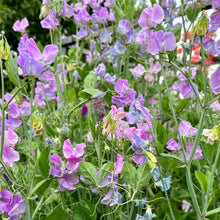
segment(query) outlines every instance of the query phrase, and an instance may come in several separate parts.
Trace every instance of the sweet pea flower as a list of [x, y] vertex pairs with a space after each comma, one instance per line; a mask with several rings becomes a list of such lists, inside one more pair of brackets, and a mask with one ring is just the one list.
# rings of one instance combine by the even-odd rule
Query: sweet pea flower
[[19, 32], [24, 32], [27, 26], [28, 28], [29, 24], [29, 23], [26, 17], [24, 18], [20, 21], [18, 20], [14, 23], [13, 28], [14, 31]]
[[60, 24], [59, 23], [59, 22], [55, 15], [54, 11], [52, 10], [50, 10], [49, 13], [49, 15], [40, 22], [43, 29], [44, 28], [48, 29], [52, 29]]
[[63, 1], [63, 6], [59, 14], [59, 15], [63, 15], [63, 16], [68, 18], [72, 17], [74, 12], [74, 8], [70, 5], [66, 3], [66, 0]]
[[[198, 145], [195, 153], [193, 159], [194, 160], [202, 159], [203, 158], [202, 151], [199, 145]], [[187, 142], [186, 148], [187, 148], [186, 157], [187, 161], [189, 159], [194, 143], [190, 142]], [[183, 158], [183, 156], [181, 153], [180, 157]]]
[[130, 22], [126, 19], [122, 19], [124, 20], [120, 20], [118, 24], [117, 31], [120, 35], [124, 35], [128, 34], [128, 33], [130, 30]]
[[173, 33], [169, 32], [165, 32], [165, 34], [161, 29], [160, 31], [154, 32], [151, 37], [149, 43], [148, 42], [147, 52], [152, 54], [153, 55], [157, 54], [158, 52], [163, 53], [164, 53], [167, 51], [173, 51], [176, 47], [176, 39]]
[[179, 128], [180, 136], [185, 136], [186, 138], [190, 138], [196, 135], [197, 131], [197, 129], [191, 126], [191, 123], [187, 121], [183, 121], [179, 124]]
[[[157, 187], [158, 186], [161, 190], [162, 191], [168, 191], [170, 188], [172, 182], [171, 181], [171, 176], [165, 178], [163, 178], [164, 184], [164, 185], [163, 187], [162, 180], [160, 180], [160, 181], [155, 183]], [[164, 188], [165, 185], [165, 190]]]
[[191, 205], [191, 204], [185, 200], [183, 200], [182, 203], [182, 210], [185, 212], [191, 212], [194, 210], [190, 209]]
[[171, 139], [166, 143], [167, 147], [166, 148], [170, 150], [176, 151], [181, 149], [181, 147], [180, 143], [178, 143], [173, 139]]
[[21, 196], [16, 194], [14, 195], [9, 191], [3, 189], [0, 193], [0, 199], [1, 197], [0, 206], [0, 211], [4, 214], [10, 219], [8, 220], [18, 220], [20, 217], [21, 219], [21, 214], [25, 213], [25, 201]]
[[219, 112], [220, 114], [220, 104], [218, 100], [217, 100], [211, 104], [210, 107], [211, 107], [213, 112]]
[[216, 70], [212, 75], [210, 79], [209, 84], [212, 90], [212, 91], [215, 95], [220, 93], [220, 68]]
[[100, 64], [99, 64], [97, 68], [94, 69], [98, 77], [99, 76], [104, 77], [104, 76], [106, 72], [106, 66], [102, 63]]
[[113, 188], [109, 189], [107, 193], [103, 199], [102, 198], [101, 203], [107, 205], [109, 204], [111, 206], [118, 204], [120, 204], [122, 199], [122, 196], [114, 186]]
[[140, 26], [141, 27], [145, 29], [150, 29], [156, 27], [156, 25], [161, 23], [163, 21], [164, 17], [164, 13], [162, 8], [158, 4], [154, 4], [153, 7], [151, 7], [144, 9], [139, 18], [138, 22]]
[[133, 73], [132, 74], [136, 80], [142, 76], [146, 71], [145, 67], [141, 64], [139, 64], [134, 68], [129, 70]]
[[156, 214], [152, 214], [152, 211], [150, 207], [148, 206], [145, 214], [143, 215], [145, 216], [142, 216], [138, 214], [136, 216], [135, 220], [151, 220], [156, 217], [157, 217]]

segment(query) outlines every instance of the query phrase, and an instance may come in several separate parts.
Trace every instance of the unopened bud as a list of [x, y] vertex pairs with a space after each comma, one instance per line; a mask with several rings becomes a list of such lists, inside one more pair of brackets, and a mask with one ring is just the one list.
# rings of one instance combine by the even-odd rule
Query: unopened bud
[[1, 59], [7, 60], [10, 54], [10, 48], [8, 44], [7, 39], [6, 41], [3, 37], [0, 41], [0, 49]]
[[205, 14], [203, 14], [197, 23], [192, 29], [191, 33], [190, 34], [190, 42], [192, 45], [194, 41], [197, 36], [207, 37], [206, 36], [208, 23], [207, 18]]

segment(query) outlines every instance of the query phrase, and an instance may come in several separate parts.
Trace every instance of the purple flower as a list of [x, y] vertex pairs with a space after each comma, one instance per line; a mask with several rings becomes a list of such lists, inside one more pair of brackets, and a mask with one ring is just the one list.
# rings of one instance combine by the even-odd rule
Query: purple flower
[[191, 212], [194, 210], [190, 209], [191, 205], [191, 204], [185, 200], [183, 200], [182, 203], [182, 210], [185, 212]]
[[121, 173], [122, 168], [124, 163], [125, 163], [124, 158], [122, 155], [118, 154], [117, 157], [116, 165], [115, 166], [115, 170], [114, 174], [116, 175], [120, 173]]
[[166, 143], [167, 147], [166, 148], [170, 150], [174, 150], [174, 151], [182, 149], [181, 148], [181, 147], [180, 143], [178, 143], [173, 139], [171, 139]]
[[211, 107], [213, 112], [219, 112], [220, 114], [220, 104], [218, 100], [214, 102], [209, 106]]
[[[201, 159], [203, 158], [202, 151], [199, 145], [198, 144], [196, 151], [194, 155], [193, 160]], [[186, 145], [187, 150], [186, 155], [186, 159], [188, 160], [190, 156], [194, 143], [190, 142], [187, 142], [187, 147]], [[183, 158], [183, 156], [181, 153], [180, 157]]]
[[125, 37], [125, 43], [127, 44], [134, 43], [137, 36], [137, 30], [130, 30]]
[[3, 161], [10, 167], [11, 167], [13, 166], [13, 162], [21, 160], [20, 159], [19, 153], [12, 148], [10, 147], [4, 147], [3, 150]]
[[138, 32], [135, 42], [139, 43], [141, 45], [145, 45], [149, 44], [149, 42], [151, 38], [152, 34], [153, 36], [153, 31], [151, 30], [142, 30]]
[[212, 7], [218, 9], [220, 9], [220, 4], [219, 0], [212, 0]]
[[79, 36], [81, 38], [85, 38], [87, 35], [87, 30], [86, 30], [82, 28], [79, 28], [81, 29], [77, 32], [77, 36]]
[[140, 137], [138, 136], [134, 133], [133, 132], [132, 139], [132, 147], [133, 151], [140, 153], [142, 152], [142, 146], [145, 150], [147, 148], [149, 144], [148, 141], [146, 141]]
[[72, 17], [74, 12], [74, 8], [70, 5], [66, 3], [66, 0], [64, 0], [63, 3], [63, 7], [59, 14], [59, 15], [63, 15], [63, 16], [68, 18]]
[[43, 29], [44, 28], [48, 29], [52, 29], [60, 24], [59, 23], [59, 22], [55, 15], [54, 11], [52, 10], [50, 10], [49, 13], [49, 15], [40, 22]]
[[160, 31], [154, 32], [150, 39], [149, 44], [148, 42], [147, 52], [152, 54], [153, 55], [157, 54], [158, 52], [163, 53], [164, 53], [167, 51], [173, 51], [176, 47], [176, 39], [173, 33], [169, 32], [165, 32], [165, 34], [161, 29]]
[[21, 216], [21, 214], [25, 213], [25, 200], [19, 195], [14, 195], [10, 192], [6, 190], [3, 189], [0, 193], [0, 197], [2, 201], [0, 201], [0, 211], [8, 217], [9, 217], [10, 220], [18, 220]]
[[118, 24], [117, 31], [120, 35], [124, 35], [128, 34], [128, 33], [130, 30], [130, 22], [126, 19], [122, 19], [124, 20], [120, 20]]
[[179, 124], [179, 128], [180, 136], [185, 136], [186, 138], [190, 138], [196, 135], [197, 131], [197, 129], [191, 126], [191, 123], [187, 121], [183, 121]]
[[141, 27], [145, 29], [150, 29], [156, 27], [156, 25], [162, 22], [164, 18], [164, 14], [163, 10], [158, 4], [154, 4], [153, 7], [151, 7], [144, 9], [139, 18], [138, 22], [140, 26]]
[[138, 122], [140, 118], [140, 114], [138, 110], [132, 106], [129, 108], [129, 112], [126, 114], [126, 118], [129, 124], [134, 124], [138, 123]]
[[132, 74], [136, 80], [142, 76], [146, 71], [145, 67], [141, 64], [139, 64], [134, 68], [129, 70], [133, 73]]
[[88, 109], [87, 105], [84, 105], [81, 110], [81, 114], [84, 118], [85, 117], [88, 115]]
[[220, 40], [218, 40], [215, 44], [215, 49], [218, 56], [220, 56]]
[[107, 43], [105, 44], [110, 43], [111, 43], [112, 39], [111, 35], [113, 34], [111, 32], [110, 34], [107, 30], [103, 30], [100, 35], [99, 38], [100, 39], [102, 43]]
[[104, 76], [106, 72], [106, 66], [102, 63], [100, 64], [99, 64], [97, 68], [94, 69], [98, 77], [99, 76], [104, 77]]
[[216, 70], [212, 75], [210, 79], [209, 84], [211, 88], [213, 93], [215, 94], [219, 94], [220, 92], [220, 68]]
[[107, 205], [109, 204], [111, 206], [118, 204], [120, 204], [122, 199], [122, 195], [116, 190], [118, 189], [112, 188], [110, 189], [109, 189], [107, 193], [103, 199], [102, 198], [101, 203]]
[[18, 20], [14, 23], [13, 28], [14, 31], [19, 32], [24, 32], [27, 26], [29, 26], [29, 23], [26, 17], [24, 18], [20, 21]]
[[18, 142], [18, 138], [19, 139], [17, 135], [12, 129], [8, 128], [7, 132], [6, 130], [5, 133], [5, 137], [4, 146], [10, 147], [11, 146], [16, 146], [14, 145]]
[[79, 166], [79, 162], [84, 160], [84, 158], [80, 158], [84, 153], [84, 149], [86, 146], [86, 144], [84, 143], [78, 144], [77, 143], [75, 148], [73, 148], [69, 139], [65, 140], [63, 146], [63, 151], [64, 157], [68, 160], [67, 163], [67, 169], [71, 171], [72, 173], [73, 171], [76, 172], [78, 170]]
[[114, 85], [116, 81], [116, 75], [111, 76], [109, 73], [106, 73], [104, 76], [105, 83], [106, 82], [109, 84]]
[[28, 39], [27, 35], [25, 34], [24, 34], [19, 44], [18, 51], [19, 51], [19, 55], [17, 59], [17, 61], [19, 65], [22, 69], [24, 73], [24, 75], [33, 75], [40, 76], [40, 75], [47, 65], [52, 63], [57, 54], [59, 50], [57, 46], [55, 45], [46, 45], [42, 54], [36, 44], [32, 38]]
[[114, 46], [114, 49], [117, 54], [122, 54], [126, 51], [126, 47], [122, 44], [121, 45], [121, 41], [119, 40], [117, 40]]
[[77, 188], [74, 185], [78, 183], [79, 181], [79, 180], [78, 176], [73, 173], [71, 174], [65, 174], [61, 177], [59, 178], [60, 186], [60, 190], [65, 190], [65, 189], [69, 190], [73, 190]]

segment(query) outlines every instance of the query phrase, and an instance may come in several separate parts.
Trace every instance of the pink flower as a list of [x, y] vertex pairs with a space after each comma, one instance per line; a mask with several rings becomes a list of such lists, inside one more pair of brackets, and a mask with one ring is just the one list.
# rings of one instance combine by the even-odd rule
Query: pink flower
[[29, 24], [29, 23], [26, 17], [24, 18], [20, 21], [18, 20], [14, 23], [13, 28], [14, 31], [19, 32], [24, 32], [27, 26], [28, 28]]

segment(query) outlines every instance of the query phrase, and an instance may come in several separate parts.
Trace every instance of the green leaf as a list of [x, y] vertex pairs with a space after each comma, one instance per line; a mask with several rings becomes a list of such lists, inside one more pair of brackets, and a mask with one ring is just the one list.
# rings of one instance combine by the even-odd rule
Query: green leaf
[[97, 175], [95, 166], [91, 163], [83, 161], [82, 160], [79, 164], [80, 171], [84, 178], [88, 183], [89, 184], [97, 186], [98, 184], [97, 179]]
[[46, 220], [52, 220], [56, 219], [63, 220], [67, 220], [68, 218], [68, 216], [66, 212], [59, 206], [60, 207], [55, 208], [52, 213], [48, 216], [47, 215]]
[[32, 190], [30, 192], [28, 196], [30, 198], [40, 187], [48, 181], [48, 179], [44, 179], [42, 180], [36, 184]]
[[[50, 185], [50, 184], [52, 181], [53, 180], [49, 179], [47, 181], [42, 183], [35, 192], [36, 192], [38, 196], [40, 196], [44, 195], [44, 193], [48, 188]], [[36, 176], [34, 179], [34, 181], [35, 185], [36, 185], [43, 180], [45, 180], [45, 178], [40, 176]]]
[[90, 88], [94, 89], [95, 85], [97, 81], [97, 76], [95, 71], [90, 71], [88, 75], [85, 77], [84, 82], [84, 88], [86, 89]]
[[196, 20], [194, 19], [196, 19], [198, 15], [201, 10], [201, 8], [200, 7], [196, 8], [196, 10], [191, 6], [189, 6], [186, 11], [187, 18], [190, 19], [188, 20], [192, 22]]
[[111, 169], [112, 171], [114, 167], [114, 163], [112, 162], [110, 162], [105, 164], [101, 167], [100, 171], [98, 184], [100, 184], [104, 178], [105, 178], [107, 174], [111, 172]]
[[38, 166], [44, 177], [47, 178], [49, 175], [50, 168], [49, 164], [50, 152], [50, 148], [48, 147], [46, 148], [42, 151], [38, 160]]
[[91, 97], [92, 96], [93, 96], [97, 95], [100, 91], [100, 90], [92, 88], [88, 88], [84, 89], [77, 94], [82, 98], [87, 99]]
[[18, 65], [16, 60], [16, 56], [15, 58], [13, 58], [11, 52], [10, 55], [6, 62], [6, 69], [9, 79], [15, 86], [20, 87], [20, 81], [18, 73]]
[[205, 175], [201, 172], [197, 170], [195, 171], [195, 175], [199, 183], [201, 188], [204, 193], [207, 193], [208, 185], [208, 183]]
[[[72, 210], [73, 212], [73, 219], [76, 220], [96, 220], [97, 218], [96, 212], [92, 217], [92, 210], [91, 210], [88, 208], [84, 206], [74, 206]], [[86, 203], [85, 205], [87, 205]]]
[[71, 103], [74, 99], [75, 95], [75, 91], [74, 88], [70, 90], [66, 89], [65, 88], [66, 98], [69, 103]]
[[135, 190], [136, 184], [136, 171], [135, 167], [126, 162], [125, 162], [122, 169], [122, 173], [125, 177], [126, 178], [127, 178], [133, 190], [134, 188]]
[[188, 105], [189, 101], [189, 99], [181, 99], [177, 107], [176, 108], [176, 112], [177, 114], [182, 112], [184, 108]]
[[177, 41], [178, 43], [181, 38], [181, 35], [182, 25], [179, 25], [175, 27], [171, 29], [170, 28], [170, 33], [171, 31], [174, 35], [176, 39], [176, 43]]
[[159, 154], [163, 152], [163, 148], [165, 145], [167, 141], [167, 133], [165, 129], [161, 123], [159, 122], [157, 122], [156, 133], [157, 145], [157, 149]]
[[138, 192], [143, 186], [147, 185], [151, 177], [150, 168], [149, 170], [148, 163], [145, 162], [145, 163], [140, 166], [136, 171], [136, 192]]

